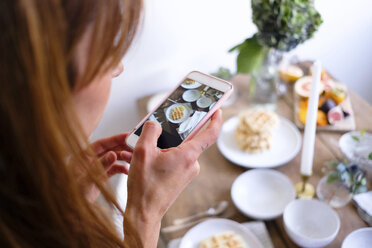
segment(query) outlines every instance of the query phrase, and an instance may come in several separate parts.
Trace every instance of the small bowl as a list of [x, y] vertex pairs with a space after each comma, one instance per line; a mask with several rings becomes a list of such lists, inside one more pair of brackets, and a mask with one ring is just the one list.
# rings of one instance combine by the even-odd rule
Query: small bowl
[[302, 247], [322, 247], [327, 245], [334, 240], [340, 228], [340, 219], [337, 213], [328, 205], [318, 200], [309, 200], [301, 199], [293, 201], [285, 208], [283, 216], [285, 230], [294, 243]]
[[361, 228], [350, 233], [345, 239], [342, 244], [342, 248], [367, 248], [371, 247], [372, 241], [372, 227], [368, 227], [370, 228]]

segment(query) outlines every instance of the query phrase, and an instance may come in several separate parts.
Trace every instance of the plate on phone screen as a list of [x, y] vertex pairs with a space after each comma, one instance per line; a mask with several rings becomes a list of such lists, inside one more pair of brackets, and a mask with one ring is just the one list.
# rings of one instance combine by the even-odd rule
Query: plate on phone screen
[[193, 80], [189, 79], [187, 79], [181, 84], [181, 88], [182, 87], [186, 89], [195, 89], [201, 86], [202, 84]]
[[238, 117], [236, 116], [226, 121], [223, 125], [217, 142], [218, 147], [223, 156], [233, 163], [248, 168], [270, 168], [282, 165], [293, 159], [299, 151], [301, 146], [301, 136], [297, 127], [291, 122], [283, 117], [279, 117], [280, 121], [279, 127], [275, 131], [271, 140], [271, 148], [261, 153], [253, 154], [248, 153], [241, 150], [236, 142], [234, 133], [238, 123]]
[[171, 105], [166, 111], [166, 117], [169, 122], [177, 124], [181, 123], [187, 119], [190, 115], [191, 114], [191, 110], [186, 106], [183, 104], [178, 103]]

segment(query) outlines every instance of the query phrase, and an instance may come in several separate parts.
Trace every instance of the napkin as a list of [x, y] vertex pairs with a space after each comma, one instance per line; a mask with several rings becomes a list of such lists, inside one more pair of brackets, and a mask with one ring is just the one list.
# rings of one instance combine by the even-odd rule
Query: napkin
[[361, 193], [354, 196], [353, 199], [358, 206], [363, 210], [370, 216], [372, 217], [372, 191], [369, 191], [365, 193]]
[[[265, 222], [259, 221], [254, 221], [250, 222], [242, 223], [243, 226], [247, 228], [256, 236], [263, 246], [265, 248], [274, 248], [268, 232], [264, 223]], [[167, 247], [168, 248], [179, 248], [179, 245], [181, 241], [181, 237], [180, 239], [175, 239], [170, 241]]]
[[208, 112], [200, 111], [195, 111], [195, 112], [192, 117], [190, 117], [180, 125], [178, 132], [184, 136], [185, 137], [187, 137], [195, 127], [203, 118], [207, 113]]

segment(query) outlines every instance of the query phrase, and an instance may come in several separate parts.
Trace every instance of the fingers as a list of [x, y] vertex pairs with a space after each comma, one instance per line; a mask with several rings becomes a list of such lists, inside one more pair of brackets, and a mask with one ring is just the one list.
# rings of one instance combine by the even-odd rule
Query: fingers
[[112, 150], [122, 150], [131, 151], [131, 149], [130, 148], [126, 146], [125, 141], [127, 137], [129, 134], [128, 132], [120, 134], [99, 140], [91, 144], [91, 146], [93, 150], [97, 155], [99, 157], [103, 155], [105, 153]]
[[113, 175], [120, 174], [124, 174], [128, 175], [129, 171], [129, 170], [128, 166], [120, 164], [115, 164], [113, 165], [112, 165], [110, 169], [107, 171], [107, 175], [108, 177], [112, 177]]
[[162, 130], [160, 125], [156, 122], [151, 121], [147, 121], [144, 125], [142, 132], [136, 145], [136, 148], [139, 147], [157, 148], [157, 141], [161, 134]]
[[100, 159], [100, 161], [106, 171], [113, 163], [115, 163], [117, 159], [117, 156], [115, 152], [111, 151], [103, 155]]
[[211, 118], [211, 122], [209, 124], [206, 129], [190, 140], [183, 143], [179, 146], [179, 151], [184, 152], [182, 153], [187, 152], [187, 156], [188, 156], [196, 160], [200, 155], [203, 151], [204, 151], [210, 146], [215, 143], [218, 137], [219, 133], [222, 123], [222, 112], [221, 110], [217, 110]]
[[124, 162], [130, 163], [132, 158], [133, 153], [132, 152], [122, 151], [121, 151], [118, 156], [118, 160], [119, 160], [126, 161]]

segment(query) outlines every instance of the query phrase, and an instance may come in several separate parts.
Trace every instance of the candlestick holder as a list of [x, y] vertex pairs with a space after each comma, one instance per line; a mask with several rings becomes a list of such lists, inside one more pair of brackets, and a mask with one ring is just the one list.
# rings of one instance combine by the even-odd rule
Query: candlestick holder
[[312, 199], [315, 195], [315, 189], [313, 185], [307, 182], [310, 177], [309, 175], [302, 175], [302, 181], [296, 184], [295, 183], [296, 196], [297, 198], [302, 199]]

